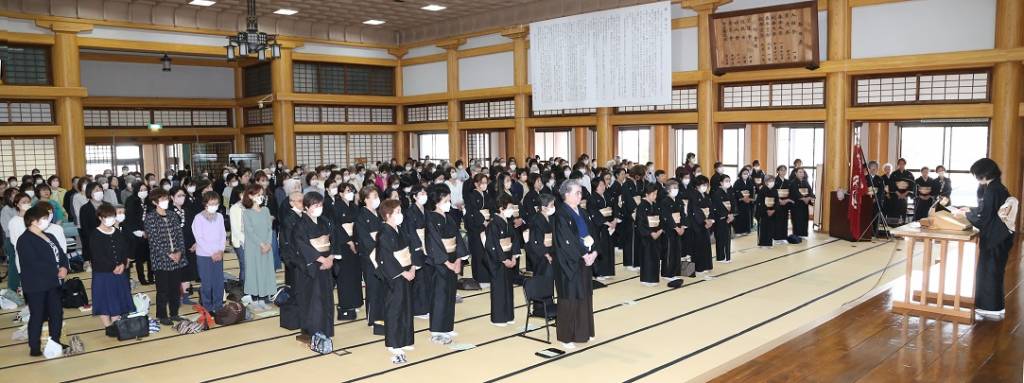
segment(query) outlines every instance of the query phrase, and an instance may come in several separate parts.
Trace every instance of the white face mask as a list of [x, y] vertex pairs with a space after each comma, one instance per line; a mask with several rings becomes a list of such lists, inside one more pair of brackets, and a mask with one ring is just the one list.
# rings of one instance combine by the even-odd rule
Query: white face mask
[[126, 218], [125, 214], [117, 214], [115, 217], [116, 222], [120, 223], [124, 221]]
[[550, 188], [553, 188], [555, 184], [555, 182], [554, 180], [550, 180], [547, 182], [547, 186]]
[[758, 171], [760, 170], [760, 166], [755, 166], [754, 165], [753, 170]]
[[775, 184], [773, 183], [775, 182], [770, 182], [765, 184], [767, 188], [771, 189], [772, 188], [773, 188]]
[[553, 207], [549, 208], [550, 207], [544, 207], [541, 209], [541, 213], [546, 217], [549, 217], [554, 214], [555, 210]]
[[416, 204], [421, 205], [425, 204], [427, 200], [427, 196], [425, 195], [418, 195], [416, 198]]
[[166, 210], [169, 206], [169, 201], [165, 200], [162, 200], [158, 202], [158, 207], [163, 210]]
[[140, 199], [144, 199], [148, 197], [148, 191], [139, 191], [137, 194]]
[[[32, 190], [28, 190], [24, 193], [30, 197], [34, 197], [35, 196], [35, 192]], [[101, 195], [102, 197], [102, 192]]]
[[236, 181], [232, 181], [230, 184], [231, 187], [233, 188], [238, 186], [238, 182]]
[[718, 167], [717, 169], [716, 167], [716, 172], [720, 174], [724, 173], [724, 168], [722, 167]]
[[103, 196], [104, 193], [101, 191], [97, 191], [92, 193], [92, 198], [94, 201], [98, 201], [102, 200]]
[[671, 198], [673, 198], [677, 197], [679, 190], [674, 188], [673, 189], [669, 189], [668, 194]]
[[188, 186], [186, 189], [187, 192], [191, 194], [191, 193], [195, 193], [196, 189], [196, 187], [194, 186]]
[[683, 178], [681, 182], [684, 187], [688, 186], [690, 182], [690, 179], [688, 178]]
[[164, 184], [163, 186], [162, 184], [162, 189], [166, 191], [170, 191], [171, 187], [171, 185], [169, 184]]
[[343, 194], [344, 201], [351, 202], [354, 200], [354, 193], [352, 192], [347, 192]]
[[45, 231], [50, 225], [50, 222], [47, 220], [41, 220], [33, 224], [41, 231]]
[[104, 225], [109, 227], [113, 227], [115, 223], [115, 218], [111, 217], [108, 217], [103, 219], [103, 223]]
[[722, 187], [722, 189], [729, 189], [731, 186], [731, 182], [723, 182]]
[[109, 185], [108, 183], [104, 183], [102, 184], [101, 185], [101, 186], [104, 190], [109, 189]]
[[442, 212], [447, 213], [451, 210], [451, 202], [444, 202], [440, 204], [439, 203], [439, 207]]
[[33, 206], [30, 204], [22, 204], [19, 209], [20, 209], [21, 212], [25, 212]]
[[338, 189], [336, 188], [329, 188], [328, 191], [328, 195], [333, 197], [333, 196], [337, 195], [338, 191]]
[[380, 204], [380, 202], [379, 197], [378, 199], [370, 200], [369, 203], [369, 208], [374, 210], [378, 208]]
[[253, 198], [253, 202], [257, 205], [261, 205], [264, 203], [265, 197], [261, 195], [260, 196], [256, 196]]
[[697, 176], [701, 176], [702, 174], [702, 172], [698, 171], [694, 172], [694, 175]]
[[322, 215], [323, 209], [322, 205], [314, 208], [309, 212], [309, 215], [313, 218], [317, 218]]
[[507, 219], [512, 217], [513, 215], [513, 210], [511, 209], [507, 209], [503, 211], [502, 210], [501, 216]]
[[183, 205], [185, 201], [185, 197], [183, 196], [177, 196], [175, 197], [174, 198], [174, 202], [175, 206], [181, 206]]
[[209, 205], [211, 206], [206, 206], [206, 210], [207, 212], [212, 214], [217, 212], [219, 208], [219, 205]]
[[392, 219], [396, 226], [397, 225], [401, 225], [404, 221], [404, 215], [400, 213], [396, 213], [392, 215]]
[[564, 172], [563, 171], [564, 177], [569, 178], [571, 173], [571, 171], [570, 170], [566, 170]]
[[698, 188], [701, 193], [706, 193], [708, 188], [707, 185], [702, 185]]

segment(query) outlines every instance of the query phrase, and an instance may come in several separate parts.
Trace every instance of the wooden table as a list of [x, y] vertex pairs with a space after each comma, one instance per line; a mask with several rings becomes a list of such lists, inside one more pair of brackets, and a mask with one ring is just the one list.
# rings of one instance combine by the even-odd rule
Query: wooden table
[[[963, 296], [961, 289], [963, 274], [965, 243], [973, 243], [975, 254], [974, 261], [976, 269], [978, 252], [978, 230], [962, 231], [934, 230], [921, 228], [919, 224], [915, 222], [895, 228], [892, 232], [894, 236], [904, 238], [906, 247], [906, 281], [904, 302], [893, 301], [893, 311], [911, 313], [917, 313], [937, 315], [965, 323], [973, 323], [974, 318], [973, 307], [973, 296]], [[957, 246], [957, 258], [955, 266], [955, 292], [950, 296], [945, 293], [946, 284], [947, 254], [951, 242]], [[912, 285], [913, 256], [916, 243], [923, 244], [923, 262], [921, 284], [917, 290]], [[941, 248], [938, 260], [938, 292], [933, 294], [929, 289], [930, 269], [933, 264], [932, 247], [937, 243]]]

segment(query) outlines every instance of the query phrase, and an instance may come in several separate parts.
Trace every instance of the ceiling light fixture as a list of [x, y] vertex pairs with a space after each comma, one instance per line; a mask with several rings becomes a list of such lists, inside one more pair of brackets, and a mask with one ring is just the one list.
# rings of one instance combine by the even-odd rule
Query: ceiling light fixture
[[363, 22], [363, 24], [372, 25], [381, 25], [385, 23], [385, 21], [381, 20], [374, 19], [370, 19]]
[[247, 0], [247, 26], [245, 31], [240, 32], [235, 36], [228, 36], [228, 45], [225, 46], [227, 61], [233, 61], [237, 57], [247, 57], [255, 53], [260, 62], [266, 60], [268, 56], [272, 59], [279, 58], [281, 53], [281, 46], [276, 40], [276, 35], [270, 35], [260, 31], [258, 25], [258, 19], [256, 15], [256, 0]]
[[444, 10], [448, 7], [441, 5], [434, 4], [430, 4], [420, 8], [424, 10], [437, 12], [438, 11]]
[[207, 7], [211, 6], [217, 3], [215, 2], [217, 1], [205, 0], [192, 0], [189, 4], [191, 5]]
[[299, 12], [297, 10], [281, 8], [273, 12], [274, 14], [285, 15], [289, 16], [292, 15], [296, 14]]

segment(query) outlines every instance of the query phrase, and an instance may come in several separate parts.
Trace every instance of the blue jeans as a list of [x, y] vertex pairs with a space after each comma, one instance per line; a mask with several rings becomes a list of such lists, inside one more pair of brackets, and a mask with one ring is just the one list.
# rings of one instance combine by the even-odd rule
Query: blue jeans
[[244, 258], [244, 254], [243, 248], [239, 248], [235, 247], [237, 248], [233, 248], [236, 255], [239, 263], [239, 267], [238, 278], [240, 282], [244, 281], [245, 269]]
[[274, 266], [274, 270], [280, 270], [282, 267], [282, 262], [280, 256], [278, 236], [278, 232], [275, 230], [272, 235], [272, 244], [271, 242], [273, 256]]
[[211, 257], [196, 256], [196, 265], [201, 280], [200, 293], [200, 303], [211, 315], [216, 313], [221, 307], [223, 302], [224, 286], [223, 261], [219, 262], [213, 262]]

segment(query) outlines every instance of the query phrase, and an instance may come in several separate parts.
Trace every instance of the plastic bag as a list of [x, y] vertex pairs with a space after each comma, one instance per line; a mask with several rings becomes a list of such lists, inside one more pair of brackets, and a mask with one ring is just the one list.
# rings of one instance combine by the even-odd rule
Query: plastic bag
[[63, 355], [63, 347], [55, 340], [49, 337], [43, 351], [43, 355], [48, 359], [59, 357]]

